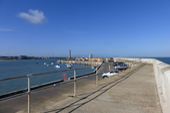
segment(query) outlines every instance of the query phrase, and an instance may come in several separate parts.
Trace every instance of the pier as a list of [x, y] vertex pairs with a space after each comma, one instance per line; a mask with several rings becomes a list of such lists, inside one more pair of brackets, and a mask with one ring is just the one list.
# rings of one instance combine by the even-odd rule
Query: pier
[[[112, 112], [119, 113], [168, 113], [170, 112], [168, 108], [170, 104], [169, 103], [170, 94], [169, 85], [170, 84], [169, 79], [170, 66], [169, 65], [154, 59], [142, 59], [116, 58], [113, 60], [128, 62], [131, 68], [123, 71], [114, 76], [104, 79], [100, 76], [104, 71], [106, 72], [113, 69], [112, 63], [103, 63], [101, 67], [97, 72], [76, 81], [76, 95], [74, 95], [74, 80], [70, 82], [54, 87], [46, 88], [42, 90], [31, 93], [31, 113], [83, 113], [87, 112], [94, 113], [114, 113]], [[27, 113], [28, 109], [27, 108], [27, 95], [23, 95], [18, 97], [3, 101], [0, 102], [0, 113], [9, 113], [13, 112], [22, 113]]]
[[95, 66], [98, 66], [102, 64], [102, 62], [98, 62], [86, 61], [76, 61], [68, 60], [70, 61], [64, 60], [59, 60], [56, 62], [61, 63], [69, 63], [67, 64], [74, 63], [72, 64], [76, 63], [77, 64], [88, 65], [93, 66], [91, 65]]

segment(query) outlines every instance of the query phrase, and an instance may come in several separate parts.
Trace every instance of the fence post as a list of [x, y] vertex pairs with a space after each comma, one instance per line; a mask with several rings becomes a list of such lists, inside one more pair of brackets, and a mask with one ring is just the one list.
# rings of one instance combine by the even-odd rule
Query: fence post
[[74, 70], [74, 98], [76, 95], [76, 70]]
[[31, 106], [31, 100], [30, 87], [30, 78], [32, 75], [30, 73], [28, 76], [27, 74], [28, 80], [28, 113], [32, 112], [31, 111], [31, 108], [30, 110]]
[[125, 74], [124, 69], [124, 61], [123, 64], [123, 71]]
[[96, 70], [96, 86], [98, 86], [98, 76], [99, 72], [100, 71]]
[[117, 71], [119, 77], [119, 74], [118, 63], [117, 64]]
[[132, 70], [133, 63], [132, 61], [131, 64], [131, 68]]
[[96, 74], [96, 86], [98, 86], [98, 74]]
[[[109, 73], [110, 71], [110, 63], [109, 65]], [[109, 75], [109, 79], [110, 81], [110, 77]]]

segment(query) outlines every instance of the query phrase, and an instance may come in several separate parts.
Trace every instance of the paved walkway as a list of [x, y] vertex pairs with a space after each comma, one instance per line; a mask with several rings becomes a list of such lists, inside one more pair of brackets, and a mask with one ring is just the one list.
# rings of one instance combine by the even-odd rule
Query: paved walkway
[[[95, 86], [95, 82], [91, 84], [88, 84], [83, 87], [79, 87], [77, 90], [77, 96], [72, 98], [73, 92], [71, 92], [61, 95], [62, 99], [58, 100], [57, 98], [53, 98], [37, 105], [32, 107], [31, 109], [32, 113], [88, 113], [142, 113], [162, 113], [161, 108], [159, 103], [159, 99], [157, 93], [155, 79], [152, 65], [146, 65], [133, 70], [134, 71], [126, 71], [126, 73], [122, 73], [118, 76], [112, 76], [111, 78], [100, 80], [98, 86]], [[26, 108], [25, 110], [19, 111], [18, 113], [28, 112]]]

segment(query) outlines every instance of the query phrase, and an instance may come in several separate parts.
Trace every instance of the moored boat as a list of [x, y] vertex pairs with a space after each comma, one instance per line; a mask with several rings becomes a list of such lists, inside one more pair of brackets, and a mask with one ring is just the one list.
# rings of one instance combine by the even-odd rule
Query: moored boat
[[66, 64], [67, 66], [67, 68], [71, 68], [71, 65], [70, 64]]
[[55, 64], [53, 63], [55, 62], [51, 62], [51, 65]]
[[50, 67], [50, 64], [47, 63], [47, 66]]
[[55, 68], [61, 68], [61, 66], [57, 65], [56, 64]]

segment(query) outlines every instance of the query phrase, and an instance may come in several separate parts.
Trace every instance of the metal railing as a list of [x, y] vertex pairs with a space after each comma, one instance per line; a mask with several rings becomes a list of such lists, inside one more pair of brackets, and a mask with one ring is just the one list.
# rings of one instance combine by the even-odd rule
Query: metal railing
[[85, 67], [83, 68], [79, 68], [69, 69], [57, 71], [48, 72], [36, 74], [30, 74], [22, 76], [14, 77], [2, 79], [0, 79], [0, 82], [3, 81], [11, 80], [16, 79], [23, 78], [27, 78], [29, 76], [36, 76], [43, 75], [56, 73], [69, 71], [76, 70], [86, 69], [90, 67]]
[[[19, 96], [26, 94], [28, 95], [28, 113], [32, 112], [30, 111], [31, 107], [31, 91], [32, 93], [31, 87], [31, 83], [30, 85], [31, 80], [30, 78], [34, 76], [37, 76], [50, 74], [57, 73], [61, 72], [74, 71], [74, 79], [72, 79], [65, 81], [59, 81], [60, 85], [63, 84], [70, 82], [73, 82], [74, 80], [74, 96], [76, 96], [76, 80], [82, 79], [86, 77], [86, 75], [91, 75], [89, 76], [96, 75], [96, 85], [98, 85], [98, 73], [99, 75], [98, 71], [102, 65], [103, 63], [96, 69], [96, 70], [90, 73], [88, 73], [81, 75], [77, 76], [76, 74], [76, 70], [80, 70], [89, 68], [90, 67], [80, 68], [68, 69], [64, 70], [49, 72], [42, 73], [36, 74], [29, 74], [22, 76], [8, 78], [0, 79], [0, 82], [4, 81], [15, 80], [13, 79], [27, 78], [28, 80], [28, 87], [25, 92], [21, 92], [17, 95], [16, 93], [12, 94], [12, 97], [11, 95], [7, 96], [6, 100], [10, 99], [14, 97]], [[49, 84], [45, 85], [45, 87], [49, 88], [50, 86], [49, 86], [47, 85]], [[54, 85], [51, 85], [51, 87], [52, 87], [56, 86], [56, 85], [52, 83]], [[37, 91], [39, 90], [34, 90]]]

